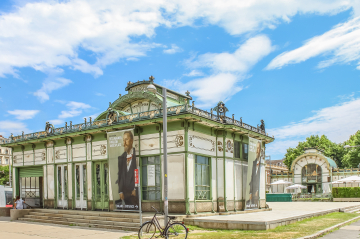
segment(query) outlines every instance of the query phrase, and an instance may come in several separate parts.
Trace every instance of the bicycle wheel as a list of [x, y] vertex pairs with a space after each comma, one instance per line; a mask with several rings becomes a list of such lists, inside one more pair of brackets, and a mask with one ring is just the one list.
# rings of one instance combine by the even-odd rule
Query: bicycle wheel
[[138, 235], [139, 239], [152, 239], [156, 232], [156, 227], [154, 223], [152, 222], [147, 222], [142, 225], [142, 226], [139, 230]]
[[183, 224], [179, 223], [173, 223], [167, 228], [166, 233], [166, 234], [168, 237], [175, 238], [181, 238], [186, 239], [187, 237], [187, 229]]

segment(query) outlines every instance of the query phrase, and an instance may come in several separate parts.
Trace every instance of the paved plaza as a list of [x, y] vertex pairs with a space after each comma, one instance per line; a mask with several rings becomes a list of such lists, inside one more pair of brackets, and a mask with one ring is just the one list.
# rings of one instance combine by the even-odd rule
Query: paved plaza
[[120, 231], [101, 229], [96, 229], [80, 227], [62, 226], [63, 225], [46, 224], [32, 223], [16, 221], [12, 222], [9, 221], [10, 218], [0, 217], [0, 232], [1, 238], [22, 239], [44, 239], [48, 238], [63, 239], [97, 239], [101, 238], [112, 239], [118, 239], [124, 236], [129, 235], [135, 233], [133, 232]]
[[228, 215], [224, 216], [220, 215], [207, 217], [201, 217], [204, 219], [211, 220], [211, 219], [224, 221], [252, 221], [256, 222], [261, 221], [267, 221], [280, 220], [286, 218], [290, 218], [318, 212], [331, 210], [341, 208], [352, 206], [360, 205], [360, 202], [267, 202], [272, 211], [268, 211], [252, 213]]
[[268, 204], [273, 211], [266, 211], [242, 214], [224, 215], [220, 215], [204, 217], [190, 218], [184, 219], [188, 224], [195, 225], [206, 228], [223, 229], [234, 229], [257, 230], [265, 230], [274, 228], [281, 225], [287, 225], [303, 219], [307, 217], [311, 217], [326, 214], [331, 212], [340, 211], [338, 209], [355, 206], [360, 206], [360, 202], [268, 202]]

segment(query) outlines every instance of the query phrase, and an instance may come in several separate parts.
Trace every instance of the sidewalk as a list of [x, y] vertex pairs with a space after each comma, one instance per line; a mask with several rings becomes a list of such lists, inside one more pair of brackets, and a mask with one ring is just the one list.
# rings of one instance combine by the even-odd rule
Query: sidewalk
[[322, 237], [320, 238], [327, 239], [341, 239], [339, 238], [353, 239], [360, 238], [359, 236], [360, 232], [360, 221], [358, 221], [356, 222], [351, 224], [347, 226], [345, 226], [333, 232]]
[[124, 236], [134, 234], [134, 232], [118, 231], [101, 229], [85, 228], [77, 227], [65, 226], [50, 224], [29, 223], [19, 222], [20, 221], [10, 222], [8, 218], [4, 217], [0, 217], [0, 230], [1, 238], [22, 239], [44, 239], [48, 238], [69, 239], [73, 239], [77, 238], [82, 239], [97, 239], [101, 238], [112, 239], [118, 239]]

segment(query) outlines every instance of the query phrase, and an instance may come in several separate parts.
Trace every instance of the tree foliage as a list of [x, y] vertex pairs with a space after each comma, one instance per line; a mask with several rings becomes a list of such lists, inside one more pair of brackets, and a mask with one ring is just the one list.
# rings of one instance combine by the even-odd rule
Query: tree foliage
[[332, 158], [337, 164], [339, 168], [343, 167], [342, 160], [343, 157], [346, 151], [343, 147], [345, 145], [343, 144], [337, 144], [331, 141], [324, 135], [320, 136], [316, 135], [312, 135], [309, 137], [307, 137], [305, 141], [301, 142], [299, 142], [297, 147], [295, 148], [291, 148], [287, 149], [287, 153], [285, 154], [285, 158], [284, 162], [287, 166], [290, 169], [292, 162], [299, 156], [304, 153], [304, 149], [307, 148], [317, 148], [323, 150], [323, 154], [328, 157]]
[[9, 183], [9, 166], [0, 166], [0, 185], [5, 185], [8, 181]]
[[284, 162], [290, 170], [292, 162], [299, 156], [304, 153], [304, 148], [312, 147], [317, 148], [323, 150], [323, 154], [328, 157], [332, 158], [336, 163], [339, 168], [352, 168], [359, 167], [360, 159], [360, 147], [345, 149], [344, 146], [347, 145], [353, 146], [360, 145], [360, 130], [355, 133], [355, 134], [350, 136], [349, 140], [339, 144], [335, 143], [330, 140], [324, 135], [320, 136], [316, 135], [312, 135], [302, 142], [299, 142], [297, 147], [287, 149], [287, 153], [285, 154], [285, 158]]
[[[359, 167], [360, 159], [360, 147], [356, 147], [352, 148], [344, 149], [346, 150], [346, 154], [344, 156], [342, 161], [344, 166], [349, 168], [354, 167]], [[343, 145], [349, 145], [351, 146], [360, 145], [360, 130], [356, 132], [356, 134], [350, 136], [349, 140], [345, 141], [345, 144]]]

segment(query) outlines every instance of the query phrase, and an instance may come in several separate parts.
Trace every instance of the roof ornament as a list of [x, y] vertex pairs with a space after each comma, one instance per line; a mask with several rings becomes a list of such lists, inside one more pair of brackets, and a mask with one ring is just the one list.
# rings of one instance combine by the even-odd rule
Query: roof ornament
[[155, 78], [154, 76], [153, 78], [152, 74], [149, 78], [149, 79], [152, 84]]
[[261, 119], [260, 123], [261, 121], [260, 129], [263, 131], [265, 131], [265, 124], [263, 119]]
[[185, 92], [186, 96], [190, 96], [190, 92], [188, 90]]

